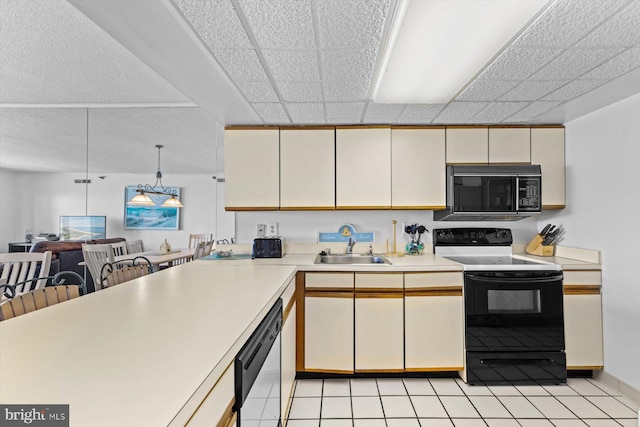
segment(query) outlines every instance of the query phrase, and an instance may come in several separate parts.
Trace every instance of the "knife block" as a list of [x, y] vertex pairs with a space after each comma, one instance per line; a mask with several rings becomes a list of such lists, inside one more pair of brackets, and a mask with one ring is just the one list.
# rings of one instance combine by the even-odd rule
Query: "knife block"
[[525, 248], [526, 253], [545, 257], [549, 257], [554, 255], [554, 246], [546, 246], [542, 245], [543, 239], [539, 234], [536, 234], [533, 239], [529, 242]]

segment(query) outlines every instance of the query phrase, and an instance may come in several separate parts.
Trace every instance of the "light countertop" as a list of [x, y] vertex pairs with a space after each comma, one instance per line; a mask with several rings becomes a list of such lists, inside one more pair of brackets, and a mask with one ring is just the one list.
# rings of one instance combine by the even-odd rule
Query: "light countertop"
[[[393, 265], [314, 265], [315, 254], [288, 254], [279, 259], [199, 260], [164, 270], [154, 274], [0, 323], [0, 403], [29, 403], [70, 404], [71, 425], [112, 426], [183, 425], [234, 358], [237, 352], [298, 271], [462, 271], [462, 265], [432, 254], [388, 258]], [[560, 257], [525, 256], [555, 263], [571, 269], [601, 269], [598, 263]]]

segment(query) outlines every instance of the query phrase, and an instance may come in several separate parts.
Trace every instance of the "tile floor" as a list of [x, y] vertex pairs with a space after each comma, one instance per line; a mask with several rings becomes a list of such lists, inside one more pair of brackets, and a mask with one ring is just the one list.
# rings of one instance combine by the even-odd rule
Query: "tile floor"
[[570, 378], [565, 386], [500, 386], [494, 387], [468, 386], [459, 379], [447, 378], [416, 378], [406, 379], [385, 378], [381, 379], [350, 379], [298, 380], [286, 427], [520, 427], [640, 427], [638, 420], [639, 406], [604, 384], [592, 379]]

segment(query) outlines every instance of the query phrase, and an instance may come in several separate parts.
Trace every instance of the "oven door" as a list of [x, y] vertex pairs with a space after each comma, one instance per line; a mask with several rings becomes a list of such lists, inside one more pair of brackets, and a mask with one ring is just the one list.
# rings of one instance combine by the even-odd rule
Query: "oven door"
[[465, 272], [465, 306], [466, 326], [465, 330], [466, 350], [486, 352], [491, 351], [516, 352], [525, 351], [562, 351], [565, 347], [564, 343], [562, 273], [557, 271], [482, 271], [482, 272]]

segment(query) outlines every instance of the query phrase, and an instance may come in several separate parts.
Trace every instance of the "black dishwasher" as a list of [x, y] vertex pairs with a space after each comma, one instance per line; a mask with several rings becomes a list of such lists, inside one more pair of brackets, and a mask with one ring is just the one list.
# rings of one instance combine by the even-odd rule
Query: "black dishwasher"
[[237, 413], [237, 426], [281, 427], [281, 362], [280, 333], [282, 326], [282, 300], [279, 298], [235, 357], [235, 402], [234, 409]]

